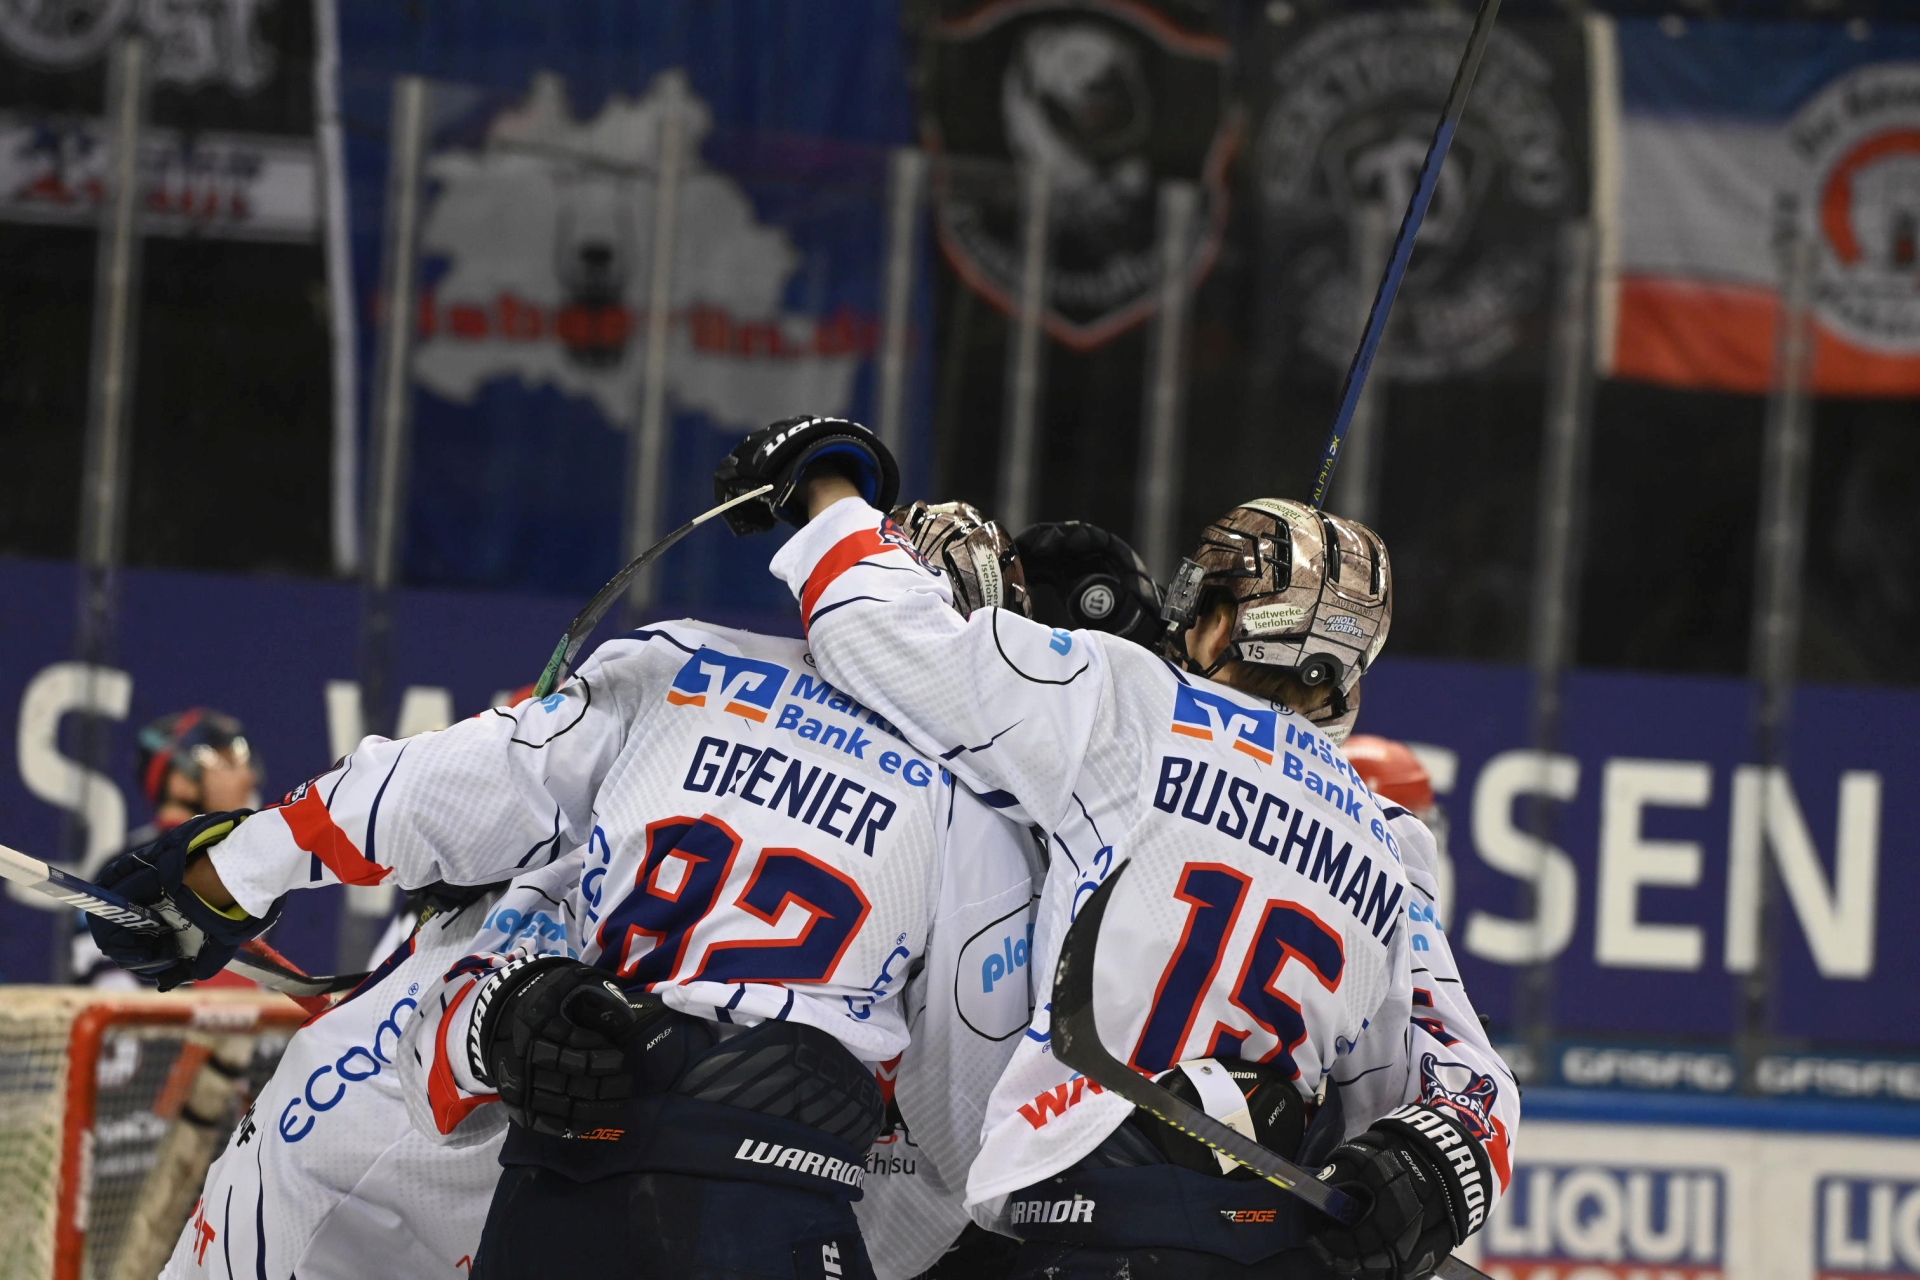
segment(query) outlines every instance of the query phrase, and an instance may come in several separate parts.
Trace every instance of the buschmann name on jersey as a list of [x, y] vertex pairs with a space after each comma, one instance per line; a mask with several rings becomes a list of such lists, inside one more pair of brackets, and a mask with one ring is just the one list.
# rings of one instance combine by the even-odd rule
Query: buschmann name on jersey
[[1724, 1176], [1719, 1170], [1604, 1164], [1551, 1165], [1524, 1163], [1515, 1167], [1513, 1184], [1492, 1215], [1482, 1237], [1485, 1249], [1483, 1266], [1494, 1280], [1645, 1280], [1720, 1280], [1725, 1263]]
[[790, 672], [785, 667], [765, 661], [723, 653], [703, 646], [680, 668], [669, 689], [666, 700], [672, 705], [709, 706], [757, 722], [765, 722]]
[[1070, 1199], [1047, 1200], [1041, 1199], [1010, 1201], [1008, 1207], [1010, 1225], [1026, 1225], [1080, 1223], [1092, 1224], [1097, 1201], [1077, 1194]]
[[1920, 1180], [1842, 1174], [1821, 1179], [1815, 1188], [1816, 1202], [1818, 1275], [1821, 1280], [1852, 1280], [1867, 1276], [1920, 1276]]

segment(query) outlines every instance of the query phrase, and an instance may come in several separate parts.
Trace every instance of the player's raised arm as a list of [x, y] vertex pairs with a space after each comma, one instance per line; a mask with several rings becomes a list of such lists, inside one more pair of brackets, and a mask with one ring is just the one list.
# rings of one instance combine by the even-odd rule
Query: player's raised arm
[[1104, 648], [1083, 634], [1049, 628], [1002, 609], [983, 609], [964, 619], [953, 610], [947, 575], [918, 552], [909, 536], [881, 514], [883, 479], [891, 473], [882, 448], [863, 426], [834, 419], [798, 419], [777, 424], [749, 437], [720, 468], [715, 491], [726, 497], [736, 488], [775, 482], [763, 524], [777, 517], [805, 527], [776, 556], [771, 567], [793, 590], [822, 672], [892, 722], [990, 803], [1052, 830], [1071, 807], [1085, 746], [1099, 731], [1108, 677]]
[[254, 813], [243, 810], [197, 817], [106, 865], [99, 880], [139, 903], [169, 902], [206, 939], [195, 957], [183, 961], [172, 937], [148, 938], [104, 921], [90, 925], [103, 951], [121, 965], [157, 980], [163, 989], [217, 972], [243, 942], [271, 924], [286, 892], [330, 884], [423, 886], [437, 881], [473, 885], [508, 879], [586, 840], [592, 796], [625, 737], [616, 675], [595, 661], [564, 688], [545, 700], [491, 710], [449, 728], [400, 740], [370, 738], [324, 773], [292, 790], [279, 803]]

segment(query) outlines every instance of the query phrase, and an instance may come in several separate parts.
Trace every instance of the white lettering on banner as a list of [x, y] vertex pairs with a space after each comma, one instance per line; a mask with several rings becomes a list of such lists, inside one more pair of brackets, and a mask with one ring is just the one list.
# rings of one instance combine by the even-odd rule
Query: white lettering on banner
[[1819, 973], [1828, 978], [1865, 978], [1873, 971], [1881, 804], [1881, 776], [1875, 772], [1847, 771], [1840, 780], [1834, 875], [1830, 884], [1785, 770], [1743, 766], [1735, 771], [1730, 825], [1725, 964], [1730, 972], [1750, 972], [1755, 966], [1758, 952], [1762, 843], [1769, 847]]
[[1473, 840], [1483, 862], [1505, 874], [1532, 885], [1535, 914], [1531, 920], [1512, 920], [1477, 910], [1469, 913], [1464, 938], [1469, 953], [1501, 963], [1521, 965], [1552, 959], [1566, 949], [1574, 934], [1578, 903], [1578, 880], [1571, 858], [1564, 850], [1518, 827], [1513, 821], [1516, 798], [1536, 795], [1562, 802], [1573, 800], [1579, 786], [1579, 762], [1573, 757], [1520, 749], [1497, 755], [1484, 766], [1475, 784], [1472, 813]]
[[[62, 717], [72, 714], [92, 714], [116, 720], [125, 719], [131, 703], [132, 677], [123, 670], [74, 662], [59, 662], [38, 671], [23, 691], [18, 714], [16, 748], [22, 780], [33, 796], [77, 815], [87, 825], [87, 857], [79, 872], [88, 878], [110, 857], [124, 848], [126, 832], [126, 803], [122, 792], [110, 778], [60, 753], [58, 737]], [[9, 882], [7, 890], [16, 901], [41, 909], [65, 909], [61, 903]]]
[[1639, 893], [1642, 885], [1691, 889], [1700, 883], [1703, 858], [1701, 845], [1691, 841], [1646, 839], [1642, 834], [1642, 813], [1649, 806], [1702, 809], [1712, 797], [1712, 769], [1706, 762], [1617, 759], [1607, 761], [1603, 773], [1595, 958], [1603, 966], [1679, 970], [1698, 970], [1704, 954], [1704, 933], [1698, 926], [1644, 923], [1639, 916]]
[[1730, 1091], [1737, 1080], [1737, 1070], [1732, 1054], [1648, 1049], [1604, 1048], [1572, 1045], [1561, 1054], [1560, 1067], [1562, 1078], [1571, 1085], [1594, 1087], [1621, 1085], [1639, 1088], [1670, 1089], [1684, 1087], [1703, 1092], [1720, 1093]]
[[[325, 694], [330, 754], [335, 761], [351, 753], [366, 735], [360, 698], [360, 687], [357, 681], [333, 680], [326, 683]], [[454, 721], [452, 693], [446, 687], [413, 685], [406, 688], [402, 697], [395, 728], [395, 737], [402, 738], [449, 727]]]
[[1540, 1263], [1567, 1262], [1688, 1265], [1691, 1275], [1717, 1275], [1724, 1260], [1722, 1225], [1723, 1175], [1713, 1170], [1659, 1169], [1588, 1164], [1558, 1167], [1524, 1162], [1515, 1167], [1512, 1186], [1493, 1214], [1485, 1235], [1486, 1258]]
[[1817, 1194], [1819, 1262], [1821, 1275], [1870, 1273], [1896, 1276], [1920, 1275], [1920, 1181], [1841, 1176], [1822, 1179]]

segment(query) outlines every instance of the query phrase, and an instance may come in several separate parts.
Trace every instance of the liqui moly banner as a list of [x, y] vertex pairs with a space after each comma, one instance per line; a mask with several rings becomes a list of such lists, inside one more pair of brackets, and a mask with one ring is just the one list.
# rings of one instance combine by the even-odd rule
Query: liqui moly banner
[[1816, 394], [1845, 396], [1910, 396], [1920, 392], [1920, 26], [1887, 24], [1703, 22], [1673, 17], [1595, 22], [1596, 212], [1602, 232], [1602, 367], [1614, 376], [1688, 387], [1761, 394], [1772, 386], [1786, 242], [1809, 237], [1815, 245], [1810, 297]]
[[[424, 164], [423, 271], [414, 360], [414, 429], [405, 570], [411, 582], [589, 592], [622, 561], [633, 444], [643, 415], [656, 220], [671, 189], [673, 223], [664, 391], [670, 423], [661, 533], [710, 505], [710, 467], [747, 430], [796, 412], [872, 417], [886, 247], [889, 152], [914, 132], [896, 8], [890, 3], [704, 3], [546, 5], [350, 0], [340, 5], [342, 89], [361, 368], [371, 370], [392, 80], [405, 73], [431, 78], [433, 125]], [[716, 537], [689, 542], [661, 566], [661, 596], [673, 610], [724, 600], [779, 605], [780, 590], [763, 571], [767, 548]], [[925, 377], [910, 381], [905, 456], [910, 480], [928, 460], [921, 407], [931, 389]], [[669, 178], [664, 126], [670, 100], [680, 122], [680, 162]]]
[[1855, 1280], [1920, 1276], [1920, 1131], [1899, 1113], [1877, 1110], [1846, 1120], [1844, 1110], [1786, 1113], [1767, 1103], [1741, 1103], [1658, 1115], [1652, 1104], [1600, 1107], [1574, 1094], [1529, 1094], [1539, 1117], [1527, 1119], [1510, 1189], [1486, 1227], [1465, 1249], [1494, 1280]]

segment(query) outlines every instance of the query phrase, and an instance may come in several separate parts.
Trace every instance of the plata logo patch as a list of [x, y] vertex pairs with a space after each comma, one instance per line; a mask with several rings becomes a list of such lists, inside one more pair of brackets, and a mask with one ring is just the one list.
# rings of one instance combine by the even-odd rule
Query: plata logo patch
[[780, 665], [702, 647], [679, 669], [667, 693], [667, 701], [674, 706], [712, 707], [756, 722], [765, 722], [790, 672]]

